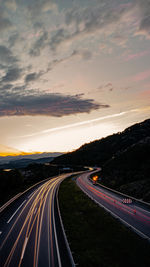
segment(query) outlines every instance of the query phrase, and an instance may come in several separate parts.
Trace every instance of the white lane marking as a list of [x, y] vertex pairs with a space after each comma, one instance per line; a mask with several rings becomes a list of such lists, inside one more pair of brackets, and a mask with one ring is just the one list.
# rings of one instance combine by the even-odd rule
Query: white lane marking
[[1, 212], [10, 204], [22, 194], [20, 193], [19, 193], [11, 199], [1, 207], [0, 208], [0, 212]]
[[21, 261], [23, 259], [25, 251], [27, 245], [28, 239], [28, 237], [26, 237], [23, 247], [21, 257]]
[[135, 206], [137, 210], [141, 210], [143, 212], [144, 210], [144, 213], [150, 213], [150, 211], [149, 211], [138, 206], [134, 205]]
[[31, 193], [28, 197], [29, 198], [32, 196], [35, 191]]
[[2, 231], [0, 231], [0, 236], [2, 233]]
[[26, 199], [18, 208], [10, 218], [7, 222], [8, 223], [9, 223], [18, 211], [23, 205], [26, 201]]

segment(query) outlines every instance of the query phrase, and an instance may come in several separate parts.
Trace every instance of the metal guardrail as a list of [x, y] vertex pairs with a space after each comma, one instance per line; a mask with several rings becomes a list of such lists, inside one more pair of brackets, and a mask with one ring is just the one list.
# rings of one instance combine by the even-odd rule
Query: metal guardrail
[[[148, 206], [146, 207], [150, 208], [150, 203], [143, 201], [134, 197], [123, 193], [118, 191], [105, 186], [100, 183], [97, 182], [98, 185], [103, 188], [111, 192], [115, 192], [114, 193], [124, 197], [129, 198], [133, 200], [137, 203], [139, 203], [143, 205], [144, 206]], [[89, 178], [91, 181], [93, 180], [89, 177]]]

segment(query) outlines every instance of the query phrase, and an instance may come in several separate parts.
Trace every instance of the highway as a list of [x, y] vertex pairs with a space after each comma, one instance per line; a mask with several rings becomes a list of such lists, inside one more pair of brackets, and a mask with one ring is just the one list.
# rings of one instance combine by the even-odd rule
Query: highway
[[98, 185], [95, 186], [89, 178], [91, 172], [89, 173], [85, 173], [81, 175], [80, 175], [76, 181], [77, 184], [81, 189], [85, 193], [93, 200], [99, 205], [104, 208], [123, 223], [129, 227], [138, 234], [142, 237], [148, 239], [150, 242], [150, 209], [144, 207], [139, 203], [135, 203], [137, 202], [133, 201], [132, 204], [125, 204], [122, 202], [124, 198], [124, 197], [120, 195], [108, 190], [103, 188]]
[[63, 231], [59, 214], [59, 210], [57, 200], [57, 191], [60, 184], [69, 174], [64, 174], [46, 181], [42, 184], [40, 184], [31, 190], [22, 195], [5, 208], [1, 213], [0, 224], [0, 266], [7, 267], [7, 266], [14, 267], [24, 266], [41, 267], [73, 266], [73, 262], [67, 246]]

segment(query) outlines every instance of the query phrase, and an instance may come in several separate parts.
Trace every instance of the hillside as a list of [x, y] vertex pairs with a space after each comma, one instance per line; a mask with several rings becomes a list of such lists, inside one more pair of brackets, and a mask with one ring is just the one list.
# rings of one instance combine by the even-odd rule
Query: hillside
[[146, 201], [150, 201], [150, 137], [147, 137], [136, 143], [120, 153], [106, 163], [103, 167], [101, 174], [101, 182], [108, 186], [127, 194], [132, 195], [137, 198], [141, 198]]
[[141, 198], [147, 201], [150, 201], [150, 119], [143, 121], [125, 129], [123, 132], [118, 133], [84, 145], [80, 148], [74, 152], [63, 155], [55, 159], [53, 162], [61, 164], [71, 164], [91, 166], [102, 166], [102, 171], [100, 174], [102, 183], [108, 186], [139, 198]]
[[103, 138], [82, 146], [77, 150], [75, 151], [58, 157], [53, 161], [54, 163], [65, 164], [91, 165], [92, 166], [96, 165], [101, 166], [113, 157], [125, 150], [129, 147], [133, 145], [147, 137], [150, 137], [150, 119], [148, 119], [143, 122], [139, 123], [136, 124], [126, 129], [122, 132]]

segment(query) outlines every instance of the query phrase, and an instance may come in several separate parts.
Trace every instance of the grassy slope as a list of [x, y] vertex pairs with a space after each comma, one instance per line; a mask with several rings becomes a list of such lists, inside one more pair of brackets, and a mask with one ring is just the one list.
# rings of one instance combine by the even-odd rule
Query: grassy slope
[[77, 263], [82, 267], [96, 267], [94, 266], [103, 267], [103, 266], [110, 267], [138, 266], [145, 267], [150, 266], [150, 244], [146, 241], [142, 239], [132, 232], [97, 205], [84, 194], [76, 185], [72, 179], [67, 179], [61, 184], [59, 192], [59, 198], [60, 208], [64, 225], [69, 242], [71, 242], [71, 249], [74, 253], [73, 255], [76, 263]]
[[119, 154], [114, 158], [107, 162], [104, 166], [101, 174], [102, 182], [109, 187], [112, 187], [117, 190], [133, 196], [139, 198], [141, 198], [146, 201], [150, 201], [150, 156], [149, 158], [150, 152], [150, 138], [140, 142], [129, 148], [124, 152]]

